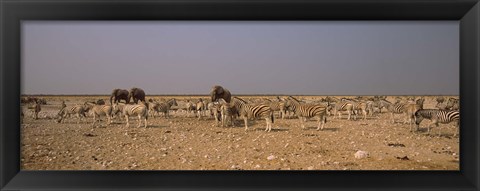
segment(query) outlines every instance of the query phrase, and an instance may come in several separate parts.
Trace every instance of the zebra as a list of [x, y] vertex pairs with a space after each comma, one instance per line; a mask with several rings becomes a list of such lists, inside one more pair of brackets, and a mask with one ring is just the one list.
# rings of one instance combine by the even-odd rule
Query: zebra
[[195, 112], [196, 110], [196, 105], [189, 100], [186, 100], [187, 104], [186, 102], [186, 110], [188, 115], [190, 115], [191, 112]]
[[126, 122], [126, 126], [128, 129], [129, 125], [129, 117], [132, 116], [138, 116], [138, 126], [136, 127], [141, 127], [141, 119], [144, 118], [144, 127], [147, 128], [148, 110], [147, 106], [145, 105], [147, 104], [142, 101], [138, 104], [121, 104], [117, 103], [113, 105], [113, 110], [116, 112], [123, 112], [121, 113], [125, 116]]
[[[264, 104], [267, 104], [273, 111], [274, 112], [278, 111], [279, 113], [279, 117], [282, 117], [280, 118], [285, 119], [285, 115], [286, 111], [285, 103], [282, 101], [281, 100], [275, 101], [270, 100], [265, 98], [266, 101], [268, 101]], [[277, 99], [279, 99], [278, 96]]]
[[[459, 129], [460, 121], [460, 112], [455, 110], [449, 110], [429, 109], [419, 109], [419, 110], [415, 112], [415, 118], [416, 130], [418, 130], [419, 126], [423, 119], [428, 119], [432, 121], [427, 127], [428, 129], [428, 133], [430, 133], [430, 127], [433, 123], [437, 127], [439, 127], [439, 123], [447, 124], [451, 122], [456, 122], [456, 128]], [[455, 131], [454, 136], [456, 136], [457, 132], [456, 133]], [[439, 136], [440, 134], [440, 128], [439, 130]]]
[[[342, 100], [340, 102], [336, 103], [333, 109], [334, 109], [334, 118], [336, 118], [337, 113], [340, 120], [341, 118], [342, 112], [347, 112], [348, 114], [348, 118], [346, 119], [350, 120], [351, 119], [351, 115], [352, 113], [355, 114], [353, 110], [354, 109], [354, 105], [352, 101]], [[356, 115], [354, 115], [355, 121], [356, 119]]]
[[170, 108], [173, 106], [178, 106], [178, 105], [175, 98], [173, 98], [165, 102], [158, 103], [158, 105], [156, 109], [157, 109], [156, 111], [164, 113], [165, 118], [169, 118], [170, 117], [169, 114]]
[[323, 130], [324, 126], [327, 121], [327, 107], [329, 107], [322, 104], [317, 104], [313, 103], [305, 104], [300, 103], [298, 100], [294, 99], [289, 99], [291, 104], [291, 106], [294, 112], [299, 118], [301, 125], [302, 129], [305, 129], [305, 124], [308, 119], [313, 117], [317, 117], [318, 121], [317, 130]]
[[355, 113], [354, 117], [356, 120], [356, 115], [360, 113], [363, 115], [363, 120], [366, 120], [367, 116], [367, 113], [373, 113], [370, 111], [372, 111], [371, 107], [372, 107], [371, 101], [361, 101], [357, 102], [352, 102], [353, 106], [352, 111], [353, 109], [354, 115]]
[[82, 117], [85, 118], [86, 118], [86, 114], [85, 113], [87, 109], [86, 109], [84, 105], [77, 105], [69, 107], [65, 105], [62, 105], [62, 107], [58, 113], [57, 112], [57, 117], [58, 117], [56, 121], [58, 123], [65, 122], [66, 117], [70, 117], [72, 114], [76, 114], [76, 115], [78, 119], [77, 124], [79, 124]]
[[[218, 127], [221, 120], [221, 104], [217, 101], [215, 102], [210, 102], [209, 105], [210, 105], [209, 108], [210, 114], [215, 120], [217, 128]], [[217, 100], [223, 100], [223, 98], [221, 98]]]
[[415, 112], [421, 109], [423, 109], [423, 105], [425, 100], [423, 97], [415, 101], [415, 103], [409, 103], [406, 107], [405, 111], [408, 119], [409, 119], [410, 127], [410, 131], [412, 131], [412, 127], [413, 123], [415, 120]]
[[221, 103], [220, 107], [220, 111], [221, 117], [222, 127], [225, 127], [225, 124], [227, 120], [228, 117], [229, 119], [231, 126], [235, 126], [234, 122], [236, 117], [240, 113], [238, 113], [237, 109], [233, 103], [228, 103], [221, 98], [219, 100], [220, 104]]
[[93, 121], [92, 126], [95, 127], [95, 123], [97, 122], [97, 117], [99, 118], [102, 116], [106, 116], [107, 118], [107, 125], [110, 125], [112, 122], [112, 106], [108, 105], [97, 105], [94, 103], [89, 102], [85, 102], [84, 105], [86, 109], [90, 111], [90, 112], [93, 116]]
[[37, 120], [38, 119], [38, 115], [41, 110], [41, 103], [40, 105], [39, 101], [35, 101], [33, 105], [29, 106], [28, 109], [32, 110], [33, 114], [33, 119]]
[[204, 111], [205, 106], [203, 100], [200, 98], [198, 102], [195, 104], [196, 112], [198, 116], [199, 121], [203, 115], [204, 117], [205, 112]]
[[155, 102], [154, 101], [150, 99], [148, 103], [147, 102], [148, 106], [148, 112], [151, 117], [155, 117], [156, 115], [154, 114], [158, 114], [158, 109], [159, 103]]
[[253, 118], [251, 119], [260, 118], [264, 118], [266, 121], [266, 127], [265, 131], [270, 132], [272, 128], [272, 123], [274, 123], [274, 117], [272, 109], [267, 105], [265, 104], [249, 104], [245, 101], [237, 97], [233, 97], [232, 101], [231, 102], [237, 110], [240, 116], [242, 116], [244, 120], [245, 127], [245, 131], [249, 130], [248, 129], [248, 118]]
[[405, 114], [404, 124], [406, 124], [408, 119], [408, 114], [406, 111], [406, 110], [408, 103], [400, 101], [398, 101], [394, 104], [390, 102], [385, 99], [380, 99], [376, 101], [378, 105], [379, 105], [382, 107], [388, 108], [387, 109], [391, 116], [391, 119], [392, 123], [395, 123], [394, 114]]

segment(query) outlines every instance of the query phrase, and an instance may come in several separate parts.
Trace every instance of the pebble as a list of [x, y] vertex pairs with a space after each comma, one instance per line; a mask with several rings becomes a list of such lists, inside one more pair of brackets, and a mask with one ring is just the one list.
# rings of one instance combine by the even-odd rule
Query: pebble
[[273, 155], [271, 155], [267, 157], [267, 160], [274, 160], [276, 157]]
[[360, 151], [357, 151], [354, 155], [354, 157], [357, 159], [361, 159], [366, 158], [370, 155], [369, 154], [368, 152], [359, 150]]

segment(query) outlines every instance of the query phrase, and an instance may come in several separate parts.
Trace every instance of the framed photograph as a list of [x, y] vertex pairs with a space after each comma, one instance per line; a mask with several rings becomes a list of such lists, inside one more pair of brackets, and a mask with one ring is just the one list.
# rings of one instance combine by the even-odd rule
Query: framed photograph
[[181, 1], [40, 1], [2, 1], [0, 122], [0, 189], [5, 190], [47, 190], [122, 189], [141, 190], [190, 189], [194, 190], [227, 189], [325, 189], [355, 190], [362, 189], [410, 190], [415, 189], [479, 190], [479, 153], [478, 93], [480, 4], [476, 1], [393, 1], [387, 2], [351, 1]]

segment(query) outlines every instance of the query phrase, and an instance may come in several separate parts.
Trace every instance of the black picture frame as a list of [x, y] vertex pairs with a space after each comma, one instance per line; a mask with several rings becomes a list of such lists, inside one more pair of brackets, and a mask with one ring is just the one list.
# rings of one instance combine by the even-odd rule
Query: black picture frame
[[[211, 190], [215, 189], [256, 190], [375, 190], [479, 190], [480, 179], [479, 172], [480, 161], [479, 154], [479, 101], [480, 3], [476, 0], [392, 0], [388, 1], [370, 0], [303, 0], [299, 1], [291, 0], [214, 0], [184, 1], [155, 0], [127, 1], [89, 0], [85, 1], [73, 0], [1, 0], [0, 5], [1, 18], [0, 111], [0, 190], [96, 190], [100, 189], [125, 190], [167, 190], [174, 189]], [[461, 112], [460, 171], [20, 171], [20, 131], [19, 126], [21, 39], [21, 20], [460, 20], [460, 86]]]

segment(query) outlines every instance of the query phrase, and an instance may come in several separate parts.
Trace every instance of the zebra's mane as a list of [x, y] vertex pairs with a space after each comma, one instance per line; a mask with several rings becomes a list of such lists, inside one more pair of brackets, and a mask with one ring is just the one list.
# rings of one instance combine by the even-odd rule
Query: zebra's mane
[[382, 101], [386, 102], [390, 104], [393, 104], [391, 102], [385, 99], [380, 99], [380, 101]]
[[233, 98], [238, 100], [244, 103], [248, 103], [246, 101], [238, 97], [234, 96]]
[[292, 96], [289, 96], [289, 98], [294, 100], [295, 101], [300, 103], [300, 100], [297, 99]]

